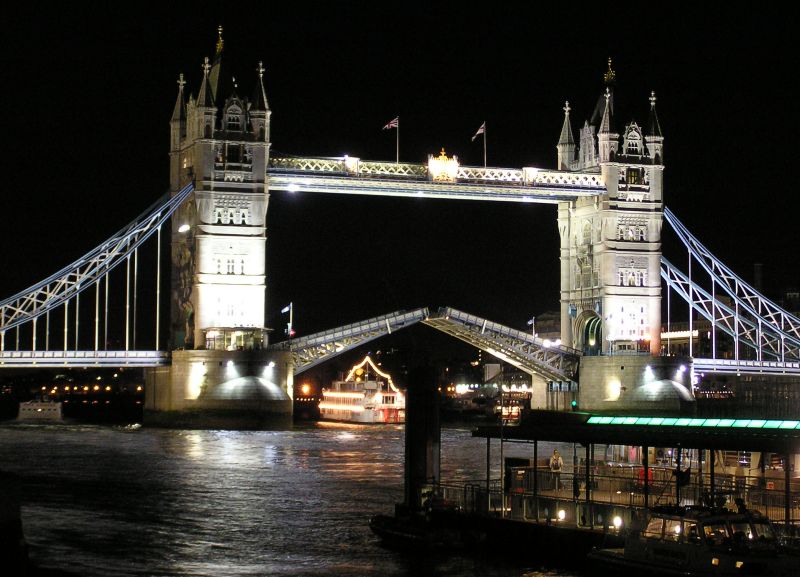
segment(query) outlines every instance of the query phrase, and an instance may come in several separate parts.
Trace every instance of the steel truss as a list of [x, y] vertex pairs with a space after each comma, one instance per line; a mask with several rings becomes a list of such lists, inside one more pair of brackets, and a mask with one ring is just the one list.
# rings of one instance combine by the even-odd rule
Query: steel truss
[[269, 350], [289, 351], [292, 356], [295, 374], [301, 373], [335, 356], [350, 350], [365, 343], [400, 329], [405, 328], [425, 319], [428, 315], [428, 308], [423, 308], [410, 311], [399, 311], [299, 338], [280, 342], [270, 346]]
[[[669, 209], [664, 207], [664, 217], [690, 252], [690, 261], [697, 260], [710, 277], [715, 291], [708, 293], [689, 277], [680, 272], [666, 259], [662, 256], [661, 276], [678, 294], [717, 328], [734, 338], [736, 342], [754, 350], [758, 361], [764, 361], [766, 356], [781, 363], [800, 360], [800, 319], [789, 313], [759, 293], [718, 259], [694, 237]], [[718, 285], [732, 300], [732, 305], [726, 305], [719, 300], [716, 291]], [[736, 355], [739, 359], [737, 346]]]
[[532, 375], [537, 375], [549, 380], [557, 381], [574, 380], [577, 376], [580, 358], [580, 351], [561, 345], [546, 345], [544, 341], [529, 334], [452, 308], [441, 308], [437, 315], [425, 319], [423, 323], [472, 345]]
[[373, 162], [352, 158], [323, 158], [271, 157], [268, 169], [270, 190], [303, 191], [307, 192], [388, 196], [417, 197], [518, 202], [554, 203], [586, 196], [595, 196], [607, 190], [600, 174], [549, 171], [528, 167], [518, 169], [459, 166], [454, 182], [435, 181], [429, 176], [427, 165], [384, 162]]
[[83, 291], [93, 286], [113, 269], [131, 256], [137, 248], [163, 225], [173, 213], [192, 193], [195, 188], [190, 183], [173, 197], [160, 199], [127, 226], [90, 252], [46, 279], [0, 302], [0, 334], [34, 319], [62, 305]]

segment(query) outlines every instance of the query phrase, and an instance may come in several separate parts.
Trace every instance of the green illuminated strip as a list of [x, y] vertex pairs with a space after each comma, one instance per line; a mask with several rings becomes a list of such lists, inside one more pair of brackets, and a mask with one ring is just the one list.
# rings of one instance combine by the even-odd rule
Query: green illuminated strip
[[752, 419], [722, 419], [712, 418], [706, 419], [655, 417], [607, 416], [591, 416], [587, 424], [635, 425], [692, 427], [738, 428], [800, 430], [800, 420], [774, 420]]

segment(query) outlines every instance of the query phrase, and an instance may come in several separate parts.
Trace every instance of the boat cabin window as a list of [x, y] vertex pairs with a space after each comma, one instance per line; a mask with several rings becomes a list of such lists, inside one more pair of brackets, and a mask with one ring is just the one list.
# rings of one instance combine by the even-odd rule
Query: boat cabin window
[[708, 543], [714, 545], [720, 545], [724, 543], [725, 539], [729, 536], [727, 528], [724, 522], [717, 523], [713, 523], [703, 526], [704, 535]]
[[648, 538], [655, 538], [660, 539], [662, 536], [663, 518], [658, 517], [650, 520], [644, 532], [644, 536]]
[[735, 521], [731, 522], [731, 526], [732, 534], [735, 539], [745, 539], [749, 540], [753, 539], [753, 533], [749, 523], [745, 519], [740, 521]]
[[671, 541], [677, 541], [681, 540], [682, 533], [681, 520], [679, 519], [664, 519], [664, 539]]
[[755, 538], [761, 541], [773, 541], [777, 538], [771, 526], [767, 522], [762, 522], [754, 521], [752, 525]]
[[701, 540], [697, 525], [696, 523], [687, 521], [684, 527], [686, 538], [689, 543], [694, 543], [698, 544]]

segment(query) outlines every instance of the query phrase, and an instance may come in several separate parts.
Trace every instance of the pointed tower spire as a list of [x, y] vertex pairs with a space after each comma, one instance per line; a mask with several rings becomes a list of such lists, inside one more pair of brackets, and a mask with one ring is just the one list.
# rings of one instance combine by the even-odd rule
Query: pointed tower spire
[[185, 83], [183, 74], [181, 72], [178, 82], [178, 93], [175, 105], [170, 122], [171, 128], [171, 150], [179, 150], [181, 141], [186, 135], [186, 109], [184, 99], [183, 90]]
[[656, 111], [656, 96], [654, 91], [651, 91], [651, 96], [649, 97], [650, 105], [650, 110], [647, 134], [649, 136], [663, 137]]
[[214, 107], [214, 95], [209, 84], [209, 73], [211, 66], [209, 62], [209, 58], [205, 56], [203, 67], [204, 74], [197, 100], [197, 105], [201, 107]]
[[558, 170], [570, 170], [575, 158], [575, 142], [573, 137], [569, 115], [571, 109], [567, 100], [563, 109], [565, 114], [564, 120], [561, 133], [557, 147], [558, 155], [557, 166]]
[[655, 92], [652, 90], [649, 98], [650, 104], [650, 111], [647, 129], [645, 136], [645, 142], [650, 156], [654, 164], [663, 164], [663, 136], [656, 111], [656, 99]]
[[267, 100], [263, 82], [263, 74], [265, 70], [262, 62], [259, 61], [257, 69], [258, 79], [250, 110], [250, 115], [253, 133], [257, 141], [262, 141], [269, 142], [269, 122], [271, 114]]
[[610, 104], [611, 94], [610, 89], [607, 87], [604, 95], [605, 99], [605, 104], [603, 113], [599, 128], [598, 133], [611, 133], [611, 121]]
[[172, 122], [180, 121], [184, 121], [186, 117], [183, 89], [186, 83], [184, 79], [184, 75], [181, 73], [177, 82], [179, 89], [177, 98], [171, 119]]
[[258, 76], [258, 80], [253, 100], [252, 110], [265, 111], [269, 109], [263, 82], [263, 74], [265, 70], [262, 61], [259, 61], [258, 66], [256, 69]]
[[616, 154], [619, 142], [618, 141], [619, 135], [613, 132], [612, 123], [611, 101], [612, 93], [607, 85], [605, 93], [605, 106], [597, 135], [598, 137], [598, 144], [599, 162], [607, 162], [612, 160]]

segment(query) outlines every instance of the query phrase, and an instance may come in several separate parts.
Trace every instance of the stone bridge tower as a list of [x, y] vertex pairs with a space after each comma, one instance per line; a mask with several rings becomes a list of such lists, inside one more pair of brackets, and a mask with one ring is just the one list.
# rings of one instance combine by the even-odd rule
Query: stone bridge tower
[[614, 107], [615, 76], [609, 59], [608, 71], [604, 74], [605, 90], [599, 98], [592, 117], [580, 128], [578, 143], [574, 138], [570, 121], [569, 102], [564, 108], [564, 122], [557, 147], [559, 170], [601, 173], [607, 191], [601, 195], [559, 203], [558, 222], [560, 237], [561, 286], [561, 321], [562, 341], [590, 355], [629, 351], [649, 351], [654, 355], [660, 354], [661, 308], [660, 256], [663, 203], [663, 137], [657, 116], [655, 94], [651, 92], [648, 123], [643, 127], [633, 121], [624, 126], [621, 136], [617, 131]]
[[293, 370], [289, 353], [266, 351], [266, 219], [269, 197], [267, 171], [270, 146], [270, 112], [264, 87], [264, 69], [260, 62], [249, 80], [252, 98], [243, 98], [232, 75], [223, 73], [223, 44], [221, 27], [214, 60], [205, 59], [198, 95], [185, 97], [183, 75], [179, 81], [178, 94], [170, 124], [170, 188], [173, 194], [193, 181], [195, 194], [174, 214], [171, 241], [171, 366], [152, 369], [146, 376], [145, 421], [152, 424], [232, 428], [249, 428], [284, 422], [291, 418]]
[[268, 201], [267, 166], [270, 144], [270, 112], [263, 84], [263, 68], [260, 62], [253, 75], [254, 87], [252, 99], [240, 98], [238, 86], [231, 77], [221, 75], [223, 43], [220, 31], [214, 62], [204, 61], [202, 82], [196, 98], [192, 97], [185, 103], [182, 77], [171, 123], [171, 190], [175, 193], [194, 179], [195, 195], [173, 219], [172, 242], [172, 309], [171, 344], [173, 349], [242, 349], [261, 348], [266, 345], [265, 319], [266, 279], [265, 273], [266, 219]]

